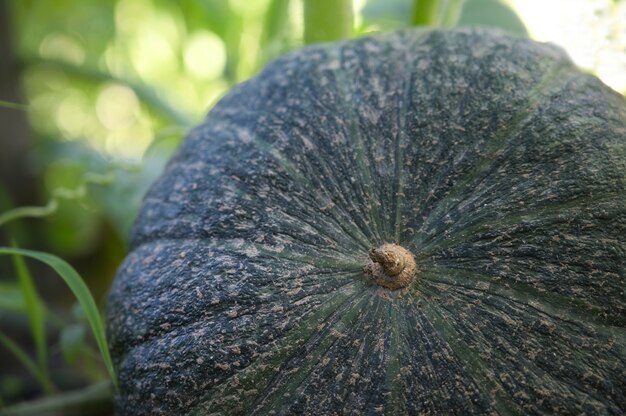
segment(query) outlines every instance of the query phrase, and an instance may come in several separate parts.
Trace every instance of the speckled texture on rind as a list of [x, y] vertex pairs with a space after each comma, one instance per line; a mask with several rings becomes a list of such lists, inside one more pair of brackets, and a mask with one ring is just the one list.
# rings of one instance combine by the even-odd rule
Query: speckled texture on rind
[[[146, 198], [133, 232], [131, 250], [113, 286], [108, 305], [108, 332], [121, 387], [116, 406], [119, 415], [304, 414], [310, 415], [389, 414], [623, 414], [626, 410], [626, 296], [626, 107], [622, 98], [591, 76], [578, 72], [558, 48], [491, 32], [466, 29], [451, 31], [405, 31], [333, 45], [312, 46], [275, 61], [257, 77], [231, 91], [190, 135]], [[392, 292], [377, 286], [361, 271], [369, 249], [390, 241], [414, 252], [420, 274], [408, 288]]]

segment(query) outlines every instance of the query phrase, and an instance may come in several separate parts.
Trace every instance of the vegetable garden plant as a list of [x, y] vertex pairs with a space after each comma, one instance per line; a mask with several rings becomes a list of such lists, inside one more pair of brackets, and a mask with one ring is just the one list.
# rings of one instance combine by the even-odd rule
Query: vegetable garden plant
[[[626, 243], [626, 106], [623, 98], [593, 76], [579, 71], [560, 48], [484, 28], [430, 29], [421, 28], [309, 46], [273, 61], [257, 77], [232, 89], [190, 134], [146, 197], [132, 232], [129, 254], [120, 269], [107, 304], [108, 345], [120, 384], [114, 398], [119, 415], [160, 414], [622, 414], [626, 409], [624, 302]], [[328, 3], [306, 2], [307, 35], [312, 43], [344, 37], [345, 15], [337, 13], [338, 24], [318, 24]], [[426, 1], [415, 11], [415, 21], [437, 15]], [[31, 255], [56, 267], [53, 260], [24, 250], [7, 249], [3, 252]]]

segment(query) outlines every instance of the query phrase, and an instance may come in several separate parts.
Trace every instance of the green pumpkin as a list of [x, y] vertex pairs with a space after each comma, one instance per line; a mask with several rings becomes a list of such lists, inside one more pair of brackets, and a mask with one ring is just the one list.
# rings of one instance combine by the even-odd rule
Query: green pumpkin
[[626, 298], [626, 107], [623, 97], [575, 67], [560, 49], [496, 32], [462, 29], [449, 31], [410, 30], [335, 44], [309, 47], [279, 59], [252, 80], [233, 89], [191, 133], [146, 198], [132, 234], [131, 249], [112, 288], [108, 306], [108, 332], [121, 387], [116, 403], [119, 415], [302, 414], [314, 415], [381, 414], [589, 414], [623, 414], [626, 410]]

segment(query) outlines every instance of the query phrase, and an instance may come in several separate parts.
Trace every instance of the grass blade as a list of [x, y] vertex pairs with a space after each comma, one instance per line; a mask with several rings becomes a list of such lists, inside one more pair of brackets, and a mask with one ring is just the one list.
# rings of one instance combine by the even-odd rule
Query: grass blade
[[0, 282], [0, 312], [4, 311], [8, 311], [20, 313], [26, 313], [26, 308], [24, 299], [24, 295], [19, 285], [15, 282]]
[[42, 262], [51, 267], [65, 282], [74, 294], [84, 311], [93, 333], [103, 359], [105, 365], [114, 385], [117, 389], [117, 380], [108, 348], [106, 338], [103, 322], [93, 298], [87, 287], [80, 276], [72, 266], [60, 258], [48, 253], [16, 248], [0, 247], [0, 255], [19, 255], [32, 258]]
[[37, 354], [37, 364], [41, 375], [45, 382], [41, 384], [46, 393], [51, 393], [50, 385], [52, 386], [48, 370], [47, 355], [47, 347], [45, 329], [45, 309], [42, 301], [37, 293], [33, 279], [22, 257], [18, 255], [13, 255], [13, 261], [17, 274], [20, 287], [23, 294], [26, 311], [29, 319], [30, 327]]
[[33, 360], [16, 344], [9, 338], [4, 335], [5, 334], [0, 333], [0, 343], [15, 356], [20, 363], [44, 386], [44, 390], [48, 391], [52, 391], [52, 384], [45, 384], [50, 382], [46, 380], [42, 375], [39, 369]]

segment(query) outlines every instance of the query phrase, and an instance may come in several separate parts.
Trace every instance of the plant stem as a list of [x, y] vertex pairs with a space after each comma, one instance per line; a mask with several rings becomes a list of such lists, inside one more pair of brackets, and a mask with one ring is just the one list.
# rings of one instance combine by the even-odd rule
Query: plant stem
[[58, 205], [56, 199], [52, 199], [54, 200], [50, 200], [48, 204], [44, 206], [33, 206], [21, 207], [15, 208], [9, 211], [0, 214], [0, 227], [7, 223], [17, 219], [24, 218], [39, 218], [48, 216], [52, 214], [57, 211]]
[[288, 18], [289, 0], [272, 0], [268, 9], [263, 28], [262, 41], [264, 44], [279, 40], [284, 34], [285, 30], [288, 25]]
[[353, 27], [352, 0], [304, 0], [304, 40], [306, 44], [335, 41], [348, 38], [352, 35]]
[[11, 221], [22, 218], [42, 218], [54, 214], [58, 208], [59, 204], [59, 200], [63, 199], [68, 200], [73, 200], [81, 198], [87, 195], [88, 189], [87, 185], [91, 184], [106, 185], [112, 183], [114, 179], [113, 171], [102, 174], [89, 172], [85, 174], [81, 182], [77, 187], [72, 189], [64, 188], [58, 188], [52, 191], [52, 199], [44, 206], [31, 206], [19, 207], [0, 214], [0, 227]]
[[447, 4], [442, 16], [441, 21], [441, 26], [446, 27], [451, 27], [456, 25], [462, 13], [463, 8], [465, 0], [448, 0]]
[[414, 3], [411, 24], [417, 26], [437, 26], [438, 23], [437, 20], [439, 1], [437, 0], [415, 0]]
[[263, 30], [261, 38], [261, 47], [260, 64], [263, 65], [280, 55], [285, 49], [286, 39], [289, 27], [289, 8], [290, 0], [272, 0], [268, 9], [263, 26]]
[[5, 416], [50, 416], [54, 415], [75, 416], [84, 415], [101, 416], [113, 414], [113, 390], [111, 382], [108, 381], [92, 385], [84, 389], [59, 395], [52, 396], [29, 402], [22, 403], [3, 409], [1, 414]]

